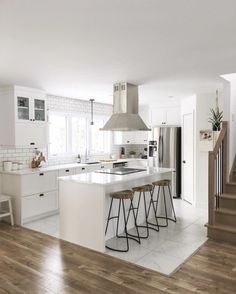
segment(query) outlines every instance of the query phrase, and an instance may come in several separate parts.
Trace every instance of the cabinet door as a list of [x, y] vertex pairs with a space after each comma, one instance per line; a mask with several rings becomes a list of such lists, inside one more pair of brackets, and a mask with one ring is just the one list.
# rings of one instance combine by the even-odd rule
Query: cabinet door
[[20, 121], [24, 122], [25, 121], [29, 121], [30, 119], [30, 110], [31, 102], [29, 97], [17, 96], [16, 111], [16, 116], [17, 114], [16, 120], [20, 122]]
[[22, 199], [22, 218], [24, 223], [27, 218], [29, 218], [39, 216], [46, 213], [52, 212], [58, 209], [58, 195], [57, 191], [51, 191], [53, 192], [41, 193], [24, 197]]
[[151, 122], [152, 126], [156, 126], [165, 125], [166, 123], [166, 109], [164, 108], [153, 108], [151, 111]]
[[15, 130], [15, 145], [18, 146], [31, 146], [40, 147], [47, 146], [48, 142], [47, 131], [47, 124], [36, 124], [28, 122], [29, 123], [16, 123]]
[[178, 107], [174, 107], [172, 108], [168, 108], [166, 111], [166, 124], [169, 125], [180, 125], [181, 123], [181, 119], [180, 108]]
[[34, 121], [37, 122], [45, 122], [46, 120], [46, 101], [43, 99], [33, 99], [34, 113]]
[[59, 170], [59, 177], [67, 176], [72, 175], [74, 175], [76, 171], [76, 169], [74, 168], [67, 168], [69, 169], [65, 169]]
[[148, 132], [144, 131], [140, 131], [136, 132], [133, 132], [134, 142], [133, 144], [147, 144], [148, 140]]

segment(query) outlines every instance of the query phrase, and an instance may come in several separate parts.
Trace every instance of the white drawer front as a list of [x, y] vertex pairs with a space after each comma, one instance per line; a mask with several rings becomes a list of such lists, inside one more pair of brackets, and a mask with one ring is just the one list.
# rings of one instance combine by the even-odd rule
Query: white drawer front
[[59, 170], [59, 177], [67, 176], [72, 175], [74, 175], [76, 170], [75, 168], [69, 168], [67, 169]]
[[51, 191], [53, 192], [42, 193], [24, 197], [22, 199], [22, 219], [25, 220], [25, 219], [41, 215], [42, 214], [50, 212], [58, 209], [58, 195], [57, 191]]
[[50, 172], [41, 172], [34, 174], [26, 175], [22, 176], [21, 187], [21, 196], [24, 196], [36, 194], [50, 191], [57, 190], [57, 183], [58, 171], [52, 171]]

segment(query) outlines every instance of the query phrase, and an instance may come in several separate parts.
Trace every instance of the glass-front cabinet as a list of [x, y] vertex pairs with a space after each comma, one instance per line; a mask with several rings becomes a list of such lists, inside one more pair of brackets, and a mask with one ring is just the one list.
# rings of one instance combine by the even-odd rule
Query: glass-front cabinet
[[45, 119], [45, 100], [38, 99], [34, 99], [34, 117], [35, 121], [43, 121], [44, 123]]
[[25, 121], [34, 122], [46, 122], [46, 103], [45, 99], [35, 98], [33, 97], [17, 96], [17, 104], [16, 102], [17, 108], [17, 113], [16, 117], [18, 122], [27, 122]]
[[30, 99], [26, 97], [22, 97], [18, 96], [17, 99], [17, 116], [18, 120], [24, 120], [28, 121], [30, 118]]

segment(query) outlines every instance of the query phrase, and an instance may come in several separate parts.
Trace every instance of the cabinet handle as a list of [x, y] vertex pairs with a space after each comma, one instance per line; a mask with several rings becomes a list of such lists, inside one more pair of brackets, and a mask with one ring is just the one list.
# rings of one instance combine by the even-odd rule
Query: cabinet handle
[[35, 143], [33, 142], [31, 142], [30, 145], [35, 145]]
[[39, 176], [44, 176], [44, 173], [39, 173]]
[[101, 166], [101, 168], [104, 168], [104, 166]]
[[71, 170], [68, 169], [66, 170], [65, 171], [65, 172], [69, 172]]
[[44, 196], [43, 192], [42, 194], [39, 194], [39, 197], [43, 197]]

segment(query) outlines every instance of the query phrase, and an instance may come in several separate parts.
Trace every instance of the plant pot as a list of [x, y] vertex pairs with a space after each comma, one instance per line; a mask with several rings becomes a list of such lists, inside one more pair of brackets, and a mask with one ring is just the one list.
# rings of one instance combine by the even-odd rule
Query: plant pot
[[216, 131], [220, 131], [221, 127], [221, 126], [212, 125], [212, 130], [218, 132]]

